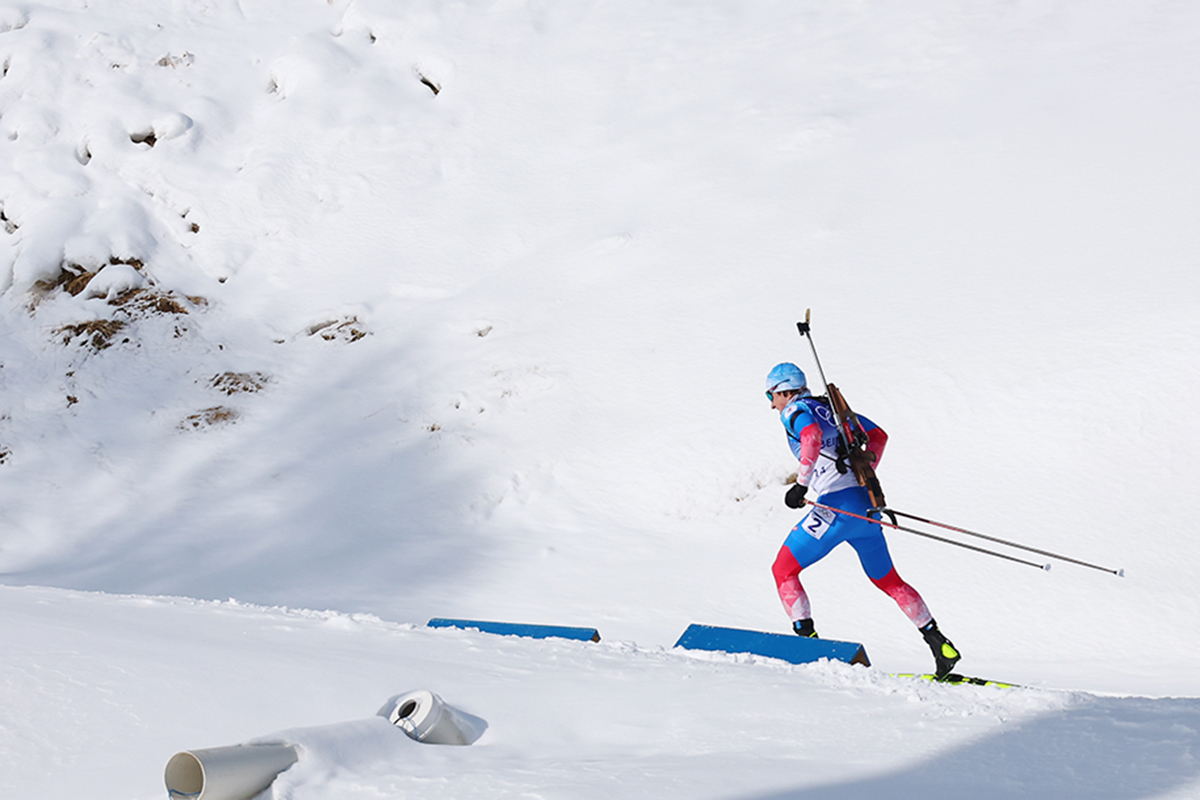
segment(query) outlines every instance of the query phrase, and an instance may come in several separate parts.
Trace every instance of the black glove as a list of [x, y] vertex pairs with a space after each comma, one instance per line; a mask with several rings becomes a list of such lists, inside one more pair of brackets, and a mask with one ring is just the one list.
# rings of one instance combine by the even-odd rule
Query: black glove
[[797, 509], [802, 508], [805, 504], [805, 497], [808, 487], [800, 484], [795, 484], [786, 492], [784, 502], [790, 508]]

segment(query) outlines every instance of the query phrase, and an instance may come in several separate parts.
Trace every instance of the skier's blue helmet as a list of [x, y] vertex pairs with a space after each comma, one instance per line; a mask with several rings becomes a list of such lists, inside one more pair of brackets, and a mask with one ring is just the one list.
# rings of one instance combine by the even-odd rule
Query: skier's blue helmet
[[805, 375], [801, 369], [791, 362], [784, 362], [773, 367], [768, 374], [766, 381], [766, 390], [768, 398], [776, 391], [786, 390], [805, 391], [807, 383]]

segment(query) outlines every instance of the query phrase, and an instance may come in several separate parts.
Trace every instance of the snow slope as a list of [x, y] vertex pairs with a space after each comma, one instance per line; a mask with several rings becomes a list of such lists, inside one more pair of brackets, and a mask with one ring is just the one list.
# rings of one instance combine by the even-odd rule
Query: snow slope
[[[932, 685], [843, 664], [790, 665], [747, 657], [701, 656], [635, 645], [518, 639], [384, 622], [374, 617], [172, 599], [5, 588], [6, 621], [20, 638], [37, 643], [4, 652], [35, 699], [54, 698], [56, 703], [14, 701], [19, 724], [5, 729], [6, 796], [154, 797], [163, 764], [178, 749], [259, 738], [295, 741], [304, 748], [299, 763], [276, 780], [271, 797], [511, 797], [916, 797], [964, 791], [974, 797], [1193, 797], [1200, 700], [1108, 697], [1072, 692]], [[489, 729], [472, 747], [421, 746], [372, 713], [399, 686], [437, 685], [449, 703], [484, 717]]]
[[[1183, 3], [763, 4], [157, 0], [61, 2], [0, 7], [0, 303], [0, 563], [5, 672], [0, 781], [5, 796], [44, 797], [70, 787], [148, 798], [171, 752], [363, 717], [396, 692], [427, 686], [491, 725], [474, 747], [437, 753], [369, 727], [310, 732], [313, 753], [276, 785], [277, 797], [646, 793], [732, 797], [920, 794], [969, 781], [978, 796], [1190, 796], [1196, 705], [1200, 689], [1190, 496], [1200, 432], [1189, 406], [1197, 375], [1197, 11]], [[665, 650], [691, 621], [786, 631], [768, 568], [795, 515], [780, 502], [791, 461], [760, 384], [769, 366], [787, 358], [816, 373], [793, 324], [811, 306], [824, 367], [854, 403], [892, 435], [881, 473], [894, 506], [1128, 572], [1125, 579], [1067, 564], [1046, 573], [895, 533], [889, 539], [897, 564], [965, 654], [964, 669], [1038, 688], [1013, 692], [911, 685], [875, 672], [689, 656]], [[863, 641], [881, 672], [926, 669], [925, 645], [843, 551], [804, 575], [822, 635]], [[432, 615], [599, 626], [600, 647], [510, 641], [419, 628]]]

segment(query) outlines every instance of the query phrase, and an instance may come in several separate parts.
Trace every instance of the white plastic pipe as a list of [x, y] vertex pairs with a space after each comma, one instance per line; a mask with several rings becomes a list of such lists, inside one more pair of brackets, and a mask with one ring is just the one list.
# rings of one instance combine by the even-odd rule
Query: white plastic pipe
[[279, 774], [299, 759], [294, 745], [279, 743], [275, 744], [247, 744], [179, 752], [170, 759], [165, 770], [165, 781], [170, 800], [247, 800], [267, 788]]
[[451, 707], [447, 706], [439, 696], [427, 690], [417, 690], [391, 699], [379, 712], [379, 716], [386, 716], [390, 722], [403, 730], [409, 737], [422, 743], [456, 745], [468, 745], [478, 737], [466, 720], [461, 720]]

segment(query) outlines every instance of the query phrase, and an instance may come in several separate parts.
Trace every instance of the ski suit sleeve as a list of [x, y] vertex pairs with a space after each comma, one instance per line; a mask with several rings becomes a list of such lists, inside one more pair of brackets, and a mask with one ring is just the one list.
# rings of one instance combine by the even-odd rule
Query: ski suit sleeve
[[822, 445], [822, 435], [820, 425], [807, 408], [800, 407], [795, 410], [785, 409], [783, 416], [784, 425], [787, 430], [792, 448], [799, 461], [796, 483], [807, 486], [817, 463]]
[[877, 466], [881, 458], [888, 439], [886, 432], [864, 416], [858, 415], [859, 420], [867, 434], [866, 450], [874, 456], [871, 466]]

